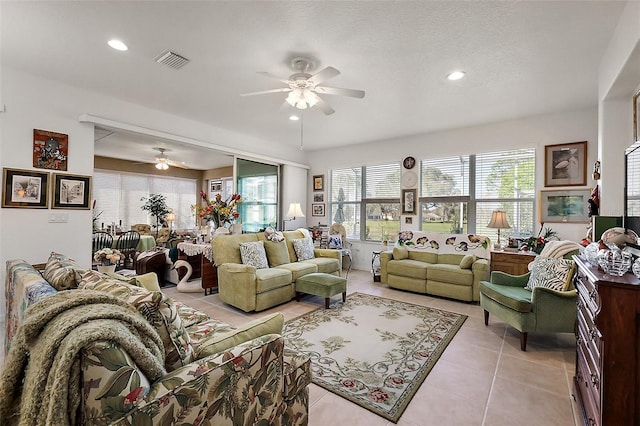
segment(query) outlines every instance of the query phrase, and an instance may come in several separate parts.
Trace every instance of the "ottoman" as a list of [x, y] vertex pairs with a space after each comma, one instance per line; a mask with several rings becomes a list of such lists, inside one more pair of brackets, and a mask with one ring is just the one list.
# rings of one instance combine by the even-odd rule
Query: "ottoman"
[[334, 275], [323, 273], [312, 273], [299, 277], [296, 281], [296, 301], [300, 301], [300, 294], [303, 293], [324, 297], [325, 299], [325, 309], [329, 308], [330, 297], [341, 292], [343, 301], [346, 301], [346, 289], [347, 279]]

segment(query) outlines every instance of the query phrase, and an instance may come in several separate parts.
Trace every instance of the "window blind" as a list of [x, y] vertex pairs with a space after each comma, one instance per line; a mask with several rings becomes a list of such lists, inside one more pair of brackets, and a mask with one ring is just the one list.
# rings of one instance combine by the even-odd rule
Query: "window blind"
[[421, 196], [426, 197], [469, 196], [469, 156], [456, 156], [433, 159], [426, 159], [421, 161]]
[[367, 199], [390, 199], [397, 200], [400, 196], [400, 162], [376, 165], [365, 166], [365, 193]]
[[535, 149], [514, 150], [476, 154], [476, 186], [476, 199], [511, 199], [534, 198], [535, 194]]

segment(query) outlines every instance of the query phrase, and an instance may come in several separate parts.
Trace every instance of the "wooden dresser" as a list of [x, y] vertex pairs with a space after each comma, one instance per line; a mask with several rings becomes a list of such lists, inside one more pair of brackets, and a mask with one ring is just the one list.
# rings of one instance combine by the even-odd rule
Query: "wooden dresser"
[[520, 252], [492, 251], [491, 254], [491, 260], [490, 267], [491, 271], [499, 271], [514, 275], [522, 275], [528, 273], [528, 264], [535, 259], [535, 254]]
[[582, 257], [574, 256], [578, 269], [575, 284], [578, 292], [577, 345], [576, 371], [574, 378], [575, 395], [585, 425], [640, 425], [640, 280], [630, 273], [620, 277], [608, 275], [587, 263]]

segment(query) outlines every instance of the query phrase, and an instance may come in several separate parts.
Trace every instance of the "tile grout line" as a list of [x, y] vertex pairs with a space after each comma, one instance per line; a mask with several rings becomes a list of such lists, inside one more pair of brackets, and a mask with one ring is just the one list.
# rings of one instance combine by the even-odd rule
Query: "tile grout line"
[[497, 376], [497, 372], [499, 367], [502, 360], [504, 344], [505, 344], [505, 339], [507, 331], [506, 326], [503, 331], [502, 341], [499, 352], [498, 357], [498, 361], [495, 368], [494, 373], [488, 395], [484, 410], [481, 424], [484, 425], [486, 424], [486, 419], [492, 395], [494, 389]]

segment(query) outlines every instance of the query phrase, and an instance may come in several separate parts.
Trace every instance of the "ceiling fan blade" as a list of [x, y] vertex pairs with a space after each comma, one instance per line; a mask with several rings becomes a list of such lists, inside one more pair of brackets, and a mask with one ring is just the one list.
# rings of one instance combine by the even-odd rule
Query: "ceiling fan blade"
[[334, 113], [335, 113], [335, 111], [329, 104], [325, 102], [322, 98], [318, 97], [318, 100], [316, 104], [323, 112], [326, 115], [330, 115]]
[[340, 71], [330, 66], [329, 66], [308, 78], [307, 81], [317, 84], [337, 76], [340, 75]]
[[320, 87], [316, 86], [314, 90], [318, 93], [325, 94], [334, 95], [347, 96], [357, 98], [362, 98], [365, 96], [365, 92], [361, 90], [349, 89], [330, 87]]
[[275, 75], [273, 74], [272, 73], [259, 71], [257, 73], [266, 77], [280, 81], [286, 84], [289, 84], [289, 80]]
[[174, 161], [170, 160], [164, 161], [170, 166], [185, 169], [190, 169], [188, 166], [179, 162]]
[[282, 88], [280, 89], [276, 89], [261, 91], [240, 94], [240, 96], [250, 96], [266, 94], [273, 93], [289, 92], [293, 89], [289, 88]]

